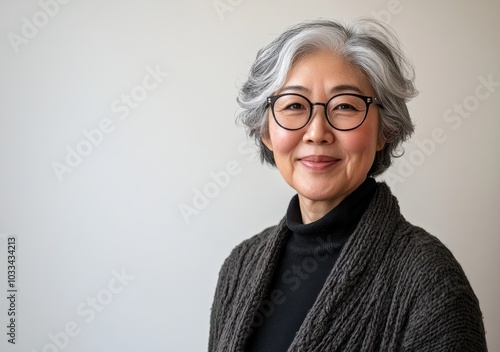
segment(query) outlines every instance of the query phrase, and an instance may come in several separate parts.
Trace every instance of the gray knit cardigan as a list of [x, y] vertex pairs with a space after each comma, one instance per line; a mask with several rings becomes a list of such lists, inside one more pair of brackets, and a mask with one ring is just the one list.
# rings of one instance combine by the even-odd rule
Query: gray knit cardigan
[[[375, 195], [354, 232], [344, 247], [322, 289], [291, 344], [289, 351], [313, 351], [317, 352], [344, 351], [418, 351], [424, 352], [471, 351], [487, 351], [484, 327], [478, 301], [461, 267], [450, 252], [439, 240], [406, 221], [400, 212], [397, 200], [385, 183], [379, 183]], [[209, 347], [209, 352], [244, 351], [246, 338], [251, 331], [253, 317], [269, 287], [282, 248], [289, 232], [283, 219], [278, 225], [267, 229], [237, 246], [225, 261], [221, 269], [211, 312]]]

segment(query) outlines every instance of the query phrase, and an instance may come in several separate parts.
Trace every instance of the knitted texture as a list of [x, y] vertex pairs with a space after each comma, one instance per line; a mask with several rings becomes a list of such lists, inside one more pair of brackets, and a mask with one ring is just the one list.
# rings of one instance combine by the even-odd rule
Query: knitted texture
[[[319, 351], [417, 351], [428, 352], [465, 351], [487, 351], [484, 328], [478, 301], [462, 269], [449, 250], [436, 238], [406, 221], [401, 215], [397, 201], [385, 183], [379, 183], [376, 193], [354, 232], [350, 237], [292, 343], [288, 351]], [[211, 312], [209, 347], [210, 352], [243, 351], [247, 336], [252, 332], [251, 327], [252, 320], [268, 288], [288, 232], [283, 219], [278, 225], [267, 229], [237, 246], [226, 260], [221, 269]]]

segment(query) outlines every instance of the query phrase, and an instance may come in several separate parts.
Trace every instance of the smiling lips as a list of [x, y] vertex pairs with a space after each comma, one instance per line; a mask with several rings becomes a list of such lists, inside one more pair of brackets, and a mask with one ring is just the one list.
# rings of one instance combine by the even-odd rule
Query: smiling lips
[[299, 161], [307, 168], [311, 170], [323, 170], [337, 163], [340, 159], [335, 158], [333, 157], [321, 155], [312, 155], [303, 158], [299, 158]]

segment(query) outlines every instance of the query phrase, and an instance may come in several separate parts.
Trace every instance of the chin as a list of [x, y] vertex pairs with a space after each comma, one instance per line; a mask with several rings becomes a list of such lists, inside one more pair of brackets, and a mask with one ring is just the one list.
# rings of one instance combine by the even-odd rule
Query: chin
[[296, 189], [299, 195], [312, 201], [326, 201], [328, 202], [333, 201], [341, 195], [340, 193], [332, 190], [331, 191], [327, 190], [324, 189], [326, 188], [318, 189], [305, 189], [303, 188], [298, 190]]

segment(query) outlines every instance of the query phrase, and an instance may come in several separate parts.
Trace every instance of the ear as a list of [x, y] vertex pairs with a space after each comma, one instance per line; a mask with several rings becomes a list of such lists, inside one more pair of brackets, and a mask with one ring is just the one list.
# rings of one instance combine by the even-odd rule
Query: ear
[[376, 145], [376, 150], [377, 152], [383, 149], [387, 141], [383, 132], [381, 128], [380, 130], [380, 126], [379, 128], [378, 137]]
[[269, 133], [263, 133], [261, 136], [261, 140], [264, 145], [272, 152], [273, 152], [273, 149], [271, 140], [269, 136]]
[[381, 150], [382, 150], [386, 143], [386, 141], [383, 135], [384, 134], [380, 134], [378, 138], [376, 146], [376, 150], [377, 152]]

